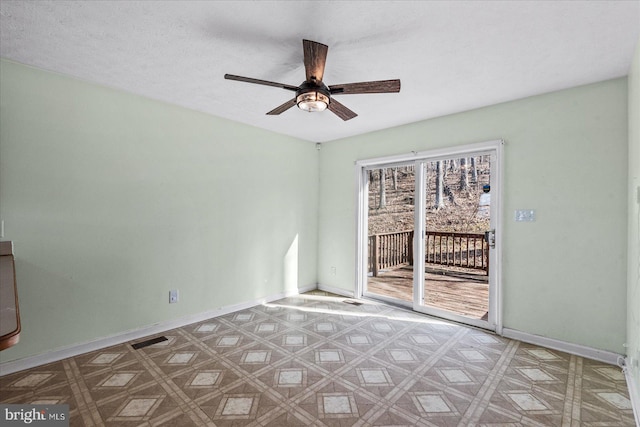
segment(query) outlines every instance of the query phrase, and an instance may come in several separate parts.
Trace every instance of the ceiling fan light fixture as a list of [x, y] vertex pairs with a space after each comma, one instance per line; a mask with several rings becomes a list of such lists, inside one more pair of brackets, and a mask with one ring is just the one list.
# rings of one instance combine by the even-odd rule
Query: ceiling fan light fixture
[[319, 91], [310, 91], [299, 94], [296, 98], [296, 102], [298, 107], [303, 110], [310, 112], [323, 111], [327, 108], [330, 101], [328, 96]]
[[327, 86], [322, 82], [328, 47], [324, 44], [308, 40], [303, 40], [303, 49], [306, 80], [298, 86], [229, 74], [225, 74], [223, 78], [243, 82], [276, 87], [295, 92], [295, 96], [265, 114], [272, 116], [281, 114], [296, 105], [303, 111], [312, 112], [329, 110], [344, 121], [350, 120], [358, 116], [357, 114], [333, 98], [333, 95], [376, 93], [391, 93], [400, 91], [400, 79], [361, 82]]

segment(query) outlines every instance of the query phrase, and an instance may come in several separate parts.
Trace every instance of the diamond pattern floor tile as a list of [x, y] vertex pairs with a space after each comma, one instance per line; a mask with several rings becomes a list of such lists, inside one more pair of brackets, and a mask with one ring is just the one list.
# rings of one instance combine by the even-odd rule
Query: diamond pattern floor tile
[[616, 367], [553, 350], [513, 341], [482, 331], [434, 319], [378, 303], [347, 304], [344, 298], [318, 291], [239, 311], [165, 332], [167, 340], [135, 351], [128, 343], [103, 349], [37, 368], [0, 377], [0, 394], [2, 403], [70, 404], [70, 426], [98, 425], [215, 426], [394, 426], [541, 425], [545, 426], [588, 425], [634, 426], [633, 413], [623, 373]]

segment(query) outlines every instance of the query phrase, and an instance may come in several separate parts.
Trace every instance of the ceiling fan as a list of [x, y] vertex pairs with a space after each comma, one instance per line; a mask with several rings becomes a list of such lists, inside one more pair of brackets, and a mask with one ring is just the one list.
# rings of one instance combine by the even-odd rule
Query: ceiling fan
[[270, 111], [265, 114], [270, 115], [278, 115], [297, 105], [300, 109], [311, 112], [328, 109], [345, 121], [349, 120], [357, 116], [357, 114], [334, 99], [331, 96], [346, 94], [391, 93], [400, 91], [400, 79], [351, 83], [326, 86], [322, 81], [325, 67], [328, 46], [320, 43], [308, 40], [303, 40], [304, 65], [306, 72], [306, 79], [300, 86], [296, 86], [280, 83], [229, 74], [225, 74], [225, 79], [277, 87], [295, 92], [295, 97]]

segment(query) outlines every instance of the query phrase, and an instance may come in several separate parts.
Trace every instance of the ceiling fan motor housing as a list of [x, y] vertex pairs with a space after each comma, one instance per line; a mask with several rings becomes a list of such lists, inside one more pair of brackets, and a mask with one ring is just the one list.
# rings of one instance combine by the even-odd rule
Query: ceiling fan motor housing
[[322, 111], [326, 109], [330, 103], [330, 92], [327, 86], [322, 83], [318, 84], [314, 82], [306, 81], [301, 84], [296, 92], [296, 104], [300, 109], [311, 112], [316, 111]]

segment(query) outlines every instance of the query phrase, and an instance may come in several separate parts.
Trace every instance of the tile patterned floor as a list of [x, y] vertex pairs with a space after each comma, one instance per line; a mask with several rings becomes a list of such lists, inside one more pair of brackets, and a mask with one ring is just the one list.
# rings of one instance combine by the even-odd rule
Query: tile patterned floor
[[126, 343], [0, 378], [0, 400], [4, 403], [70, 404], [71, 426], [420, 426], [634, 426], [633, 415], [623, 372], [617, 367], [527, 344], [375, 303], [354, 306], [339, 298], [317, 291], [165, 332], [169, 340], [136, 350]]

